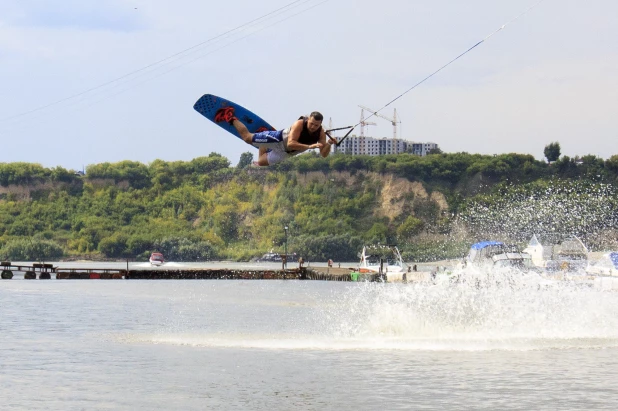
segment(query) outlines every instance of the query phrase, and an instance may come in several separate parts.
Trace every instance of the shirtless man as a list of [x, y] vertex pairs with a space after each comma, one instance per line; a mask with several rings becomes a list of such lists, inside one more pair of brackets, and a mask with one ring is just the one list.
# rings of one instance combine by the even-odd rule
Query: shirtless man
[[322, 127], [323, 115], [318, 112], [312, 112], [309, 117], [301, 117], [287, 129], [274, 131], [268, 130], [255, 133], [249, 132], [246, 126], [234, 116], [234, 108], [226, 107], [217, 112], [215, 116], [215, 122], [227, 122], [235, 127], [241, 137], [246, 143], [259, 148], [259, 154], [257, 165], [262, 166], [272, 165], [310, 149], [319, 149], [321, 157], [327, 157], [330, 152], [331, 146], [337, 142], [333, 139], [327, 139], [325, 131]]

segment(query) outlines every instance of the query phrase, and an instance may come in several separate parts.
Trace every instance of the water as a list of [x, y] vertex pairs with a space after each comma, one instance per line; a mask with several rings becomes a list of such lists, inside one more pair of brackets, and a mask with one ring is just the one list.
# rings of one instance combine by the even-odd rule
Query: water
[[270, 410], [443, 409], [582, 410], [614, 409], [618, 399], [618, 293], [599, 291], [581, 284], [559, 283], [541, 286], [532, 282], [498, 283], [479, 288], [470, 284], [384, 284], [283, 281], [46, 281], [0, 280], [0, 397], [2, 410], [205, 410]]

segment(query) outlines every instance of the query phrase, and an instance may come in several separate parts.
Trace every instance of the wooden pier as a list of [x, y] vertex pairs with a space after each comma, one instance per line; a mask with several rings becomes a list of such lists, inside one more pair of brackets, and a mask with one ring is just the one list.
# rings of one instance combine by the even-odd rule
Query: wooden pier
[[201, 279], [238, 280], [266, 280], [270, 279], [287, 280], [292, 280], [303, 279], [303, 273], [297, 270], [244, 270], [222, 269], [140, 269], [138, 270], [129, 270], [125, 278], [131, 280], [162, 280], [171, 279], [175, 280], [182, 279], [193, 279], [197, 280]]
[[24, 272], [24, 279], [36, 279], [38, 274], [38, 279], [51, 279], [51, 275], [54, 273], [56, 268], [51, 264], [39, 263], [34, 263], [31, 265], [17, 265], [7, 261], [0, 262], [1, 275], [1, 279], [13, 279], [13, 271]]
[[55, 267], [51, 264], [36, 263], [31, 265], [16, 265], [9, 262], [1, 262], [0, 267], [2, 271], [2, 279], [12, 279], [15, 272], [24, 272], [24, 279], [51, 279], [53, 274], [58, 280], [112, 280], [116, 279], [137, 280], [177, 280], [181, 279], [196, 280], [301, 280], [334, 281], [353, 281], [348, 269], [343, 269], [331, 272], [326, 269], [322, 270], [306, 267], [283, 270], [274, 270], [270, 269], [258, 270], [210, 269], [168, 269], [164, 268], [150, 269], [106, 269], [84, 268], [67, 268]]
[[151, 280], [178, 279], [206, 279], [210, 280], [214, 279], [223, 280], [310, 280], [333, 281], [351, 281], [350, 274], [324, 274], [305, 267], [283, 270], [245, 270], [223, 269], [150, 269], [128, 270], [125, 274], [125, 279]]
[[79, 279], [99, 279], [103, 280], [120, 279], [126, 278], [127, 270], [119, 269], [101, 269], [69, 268], [65, 269], [58, 267], [56, 270], [56, 279], [68, 280]]

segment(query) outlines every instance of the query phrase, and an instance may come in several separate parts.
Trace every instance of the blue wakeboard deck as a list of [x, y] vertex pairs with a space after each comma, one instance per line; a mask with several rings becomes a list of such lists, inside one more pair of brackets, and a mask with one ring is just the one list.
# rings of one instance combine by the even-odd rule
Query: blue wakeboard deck
[[215, 122], [214, 118], [218, 110], [225, 107], [233, 107], [235, 112], [235, 116], [244, 124], [251, 133], [268, 130], [276, 130], [273, 126], [249, 110], [235, 103], [221, 97], [209, 94], [204, 94], [194, 105], [194, 109], [208, 119], [222, 128], [239, 138], [240, 137], [235, 127], [226, 122]]

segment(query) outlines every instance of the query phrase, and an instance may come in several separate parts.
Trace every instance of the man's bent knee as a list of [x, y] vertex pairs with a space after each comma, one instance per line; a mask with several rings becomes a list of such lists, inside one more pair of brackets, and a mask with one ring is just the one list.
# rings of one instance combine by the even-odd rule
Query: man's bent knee
[[266, 152], [264, 153], [259, 155], [258, 160], [257, 162], [259, 166], [267, 166], [269, 165], [268, 158], [268, 153]]
[[246, 133], [239, 133], [242, 140], [246, 142], [248, 144], [253, 145], [253, 134], [248, 132], [244, 132]]

